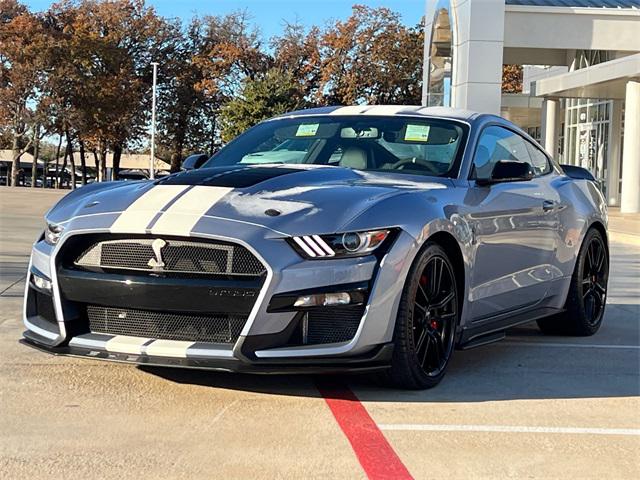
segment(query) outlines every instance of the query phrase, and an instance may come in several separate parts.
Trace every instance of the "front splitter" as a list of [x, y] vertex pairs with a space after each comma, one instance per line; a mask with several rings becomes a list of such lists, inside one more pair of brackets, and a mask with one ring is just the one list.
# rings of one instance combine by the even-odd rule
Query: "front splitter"
[[287, 359], [282, 361], [270, 360], [268, 362], [250, 363], [234, 358], [184, 358], [166, 357], [141, 354], [128, 354], [68, 346], [51, 347], [40, 344], [32, 339], [27, 331], [20, 343], [46, 353], [56, 355], [86, 358], [121, 363], [126, 363], [135, 365], [182, 368], [229, 372], [260, 374], [307, 374], [330, 373], [361, 373], [384, 370], [390, 367], [393, 345], [389, 343], [378, 346], [371, 352], [363, 356], [352, 357], [314, 358]]

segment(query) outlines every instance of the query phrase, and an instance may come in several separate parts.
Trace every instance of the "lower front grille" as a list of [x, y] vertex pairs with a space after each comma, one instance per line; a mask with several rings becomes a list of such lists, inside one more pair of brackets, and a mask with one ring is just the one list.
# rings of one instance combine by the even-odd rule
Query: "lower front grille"
[[124, 308], [108, 307], [89, 305], [87, 309], [87, 315], [91, 332], [169, 340], [232, 344], [236, 342], [247, 320], [247, 316], [222, 314], [212, 315], [198, 315], [183, 313], [170, 313]]
[[357, 331], [364, 312], [364, 306], [333, 307], [309, 311], [306, 320], [307, 324], [304, 344], [316, 344], [333, 343], [350, 341], [355, 335]]

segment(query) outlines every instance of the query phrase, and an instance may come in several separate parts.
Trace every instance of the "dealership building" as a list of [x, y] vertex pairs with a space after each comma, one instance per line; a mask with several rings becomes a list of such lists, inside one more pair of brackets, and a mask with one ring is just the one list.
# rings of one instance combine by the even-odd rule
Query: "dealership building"
[[[620, 206], [622, 213], [640, 212], [640, 0], [427, 0], [426, 12], [424, 104], [449, 106], [499, 114], [519, 125], [540, 142], [561, 163], [581, 166], [590, 170], [600, 183], [610, 206]], [[502, 94], [502, 65], [523, 65], [523, 93]]]

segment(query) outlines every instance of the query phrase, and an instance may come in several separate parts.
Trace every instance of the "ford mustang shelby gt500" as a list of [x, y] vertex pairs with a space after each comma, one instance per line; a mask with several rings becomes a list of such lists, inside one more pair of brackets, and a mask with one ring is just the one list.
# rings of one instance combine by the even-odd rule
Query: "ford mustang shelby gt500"
[[440, 382], [455, 348], [468, 348], [501, 339], [507, 327], [536, 319], [543, 332], [590, 336], [598, 330], [604, 314], [608, 274], [607, 212], [603, 196], [587, 170], [560, 166], [525, 133], [501, 117], [443, 108], [354, 106], [317, 109], [295, 112], [262, 122], [227, 145], [200, 168], [149, 181], [94, 183], [68, 194], [46, 214], [46, 230], [33, 246], [24, 301], [25, 342], [49, 352], [136, 363], [253, 372], [381, 371], [394, 384], [408, 388], [428, 388]]

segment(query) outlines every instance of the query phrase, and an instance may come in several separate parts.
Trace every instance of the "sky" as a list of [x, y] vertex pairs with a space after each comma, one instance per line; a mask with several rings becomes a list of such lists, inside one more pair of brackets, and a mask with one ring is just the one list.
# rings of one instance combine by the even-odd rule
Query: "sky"
[[[147, 0], [147, 4], [154, 7], [159, 14], [166, 17], [180, 17], [184, 19], [189, 19], [195, 15], [218, 15], [240, 10], [247, 10], [251, 16], [254, 24], [260, 28], [264, 39], [268, 39], [282, 32], [284, 23], [298, 21], [306, 26], [315, 25], [323, 26], [327, 21], [334, 19], [344, 19], [348, 17], [353, 4], [358, 3], [374, 7], [385, 6], [402, 15], [403, 24], [412, 25], [418, 24], [424, 14], [426, 1], [422, 0], [208, 0]], [[45, 10], [54, 2], [43, 0], [22, 0], [34, 11]]]

